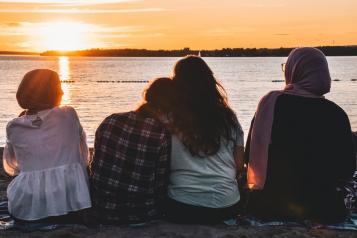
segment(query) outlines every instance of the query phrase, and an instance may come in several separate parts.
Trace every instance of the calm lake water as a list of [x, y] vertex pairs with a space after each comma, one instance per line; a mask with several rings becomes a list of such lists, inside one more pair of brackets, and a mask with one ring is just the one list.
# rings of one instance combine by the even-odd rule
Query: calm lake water
[[[92, 57], [51, 57], [29, 56], [0, 56], [0, 100], [2, 109], [0, 113], [0, 141], [1, 147], [6, 140], [5, 135], [5, 130], [7, 122], [18, 115], [21, 111], [15, 96], [17, 88], [23, 76], [26, 72], [36, 68], [49, 68], [58, 71], [62, 80], [72, 81], [62, 83], [64, 93], [63, 104], [70, 105], [76, 108], [83, 126], [87, 133], [89, 145], [93, 145], [95, 130], [104, 118], [113, 113], [133, 110], [139, 105], [143, 90], [148, 85], [144, 83], [122, 82], [126, 81], [144, 81], [153, 79], [157, 77], [170, 76], [174, 64], [179, 58], [117, 58], [106, 57], [102, 58]], [[281, 69], [281, 63], [285, 62], [286, 58], [280, 57], [273, 57], [265, 58], [260, 57], [256, 58], [204, 58], [227, 91], [230, 104], [237, 114], [246, 134], [259, 99], [270, 90], [282, 89], [284, 82], [272, 82], [278, 80], [283, 80], [283, 73]], [[328, 57], [329, 64], [332, 78], [340, 80], [332, 82], [332, 92], [325, 96], [340, 105], [349, 115], [353, 130], [357, 130], [357, 82], [351, 79], [357, 79], [357, 57]]]

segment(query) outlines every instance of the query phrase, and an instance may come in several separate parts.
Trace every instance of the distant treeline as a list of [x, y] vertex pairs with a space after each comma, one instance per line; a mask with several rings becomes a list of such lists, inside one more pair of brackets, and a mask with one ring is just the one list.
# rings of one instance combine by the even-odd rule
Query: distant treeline
[[39, 55], [39, 53], [31, 52], [25, 52], [9, 51], [0, 51], [0, 55]]
[[[289, 52], [294, 48], [277, 48], [273, 49], [263, 48], [226, 48], [214, 50], [192, 50], [189, 48], [185, 48], [180, 50], [158, 50], [136, 49], [94, 49], [74, 51], [47, 51], [41, 54], [43, 56], [87, 56], [110, 57], [182, 57], [190, 54], [197, 55], [199, 54], [203, 57], [258, 57], [281, 56], [288, 56]], [[328, 56], [357, 56], [357, 46], [323, 46], [317, 47], [321, 50]]]

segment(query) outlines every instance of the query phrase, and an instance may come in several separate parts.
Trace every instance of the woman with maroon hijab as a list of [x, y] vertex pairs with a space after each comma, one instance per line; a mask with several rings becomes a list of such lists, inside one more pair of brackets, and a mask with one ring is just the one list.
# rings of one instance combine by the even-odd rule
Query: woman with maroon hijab
[[271, 92], [264, 96], [260, 102], [249, 133], [246, 150], [246, 160], [248, 164], [248, 186], [251, 190], [248, 206], [248, 213], [266, 219], [289, 219], [293, 220], [308, 219], [325, 223], [343, 221], [347, 214], [343, 195], [337, 191], [337, 184], [341, 181], [351, 180], [356, 167], [354, 149], [349, 119], [344, 111], [336, 104], [324, 98], [324, 94], [330, 92], [331, 80], [326, 58], [322, 52], [314, 48], [297, 48], [290, 53], [285, 66], [285, 77], [286, 85], [284, 90]]

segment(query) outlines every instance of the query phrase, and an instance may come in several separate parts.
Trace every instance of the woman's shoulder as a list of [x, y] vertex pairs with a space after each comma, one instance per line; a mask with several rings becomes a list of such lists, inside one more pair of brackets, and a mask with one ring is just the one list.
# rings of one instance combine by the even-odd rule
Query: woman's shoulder
[[25, 121], [25, 117], [23, 116], [15, 118], [14, 118], [7, 123], [6, 128], [7, 135], [9, 135], [9, 134], [13, 128], [20, 124], [23, 124]]
[[137, 112], [134, 111], [115, 113], [106, 117], [101, 123], [97, 129], [97, 134], [107, 130], [113, 130], [113, 127], [117, 128], [125, 128], [126, 131], [130, 131], [132, 133], [141, 133], [155, 135], [154, 137], [161, 138], [159, 139], [166, 138], [164, 139], [171, 138], [171, 135], [165, 124], [158, 119], [153, 117], [144, 117], [140, 116]]
[[340, 118], [342, 120], [349, 120], [348, 117], [347, 113], [344, 110], [344, 109], [334, 102], [327, 99], [325, 99], [326, 106], [329, 111], [334, 114], [336, 118]]
[[278, 99], [278, 100], [277, 104], [285, 108], [290, 107], [293, 103], [295, 108], [301, 106], [301, 108], [306, 108], [307, 105], [309, 105], [309, 110], [314, 110], [315, 113], [322, 115], [330, 115], [331, 120], [348, 120], [348, 118], [347, 114], [339, 105], [332, 101], [328, 99], [324, 98], [310, 98], [297, 96], [293, 95], [283, 94]]
[[103, 120], [103, 123], [110, 123], [121, 122], [123, 121], [130, 124], [135, 124], [139, 125], [144, 124], [149, 124], [153, 126], [162, 126], [164, 123], [159, 119], [152, 116], [144, 116], [135, 111], [128, 111], [130, 112], [125, 112], [115, 113], [108, 116]]
[[261, 97], [260, 101], [264, 101], [270, 98], [271, 97], [284, 95], [283, 94], [281, 90], [272, 90], [274, 91], [270, 91], [263, 96]]
[[57, 113], [62, 115], [68, 118], [70, 118], [74, 120], [79, 120], [79, 118], [76, 109], [71, 106], [67, 106], [67, 105], [65, 106], [60, 106], [53, 109], [53, 111], [55, 114]]
[[101, 124], [115, 124], [122, 121], [127, 121], [129, 118], [129, 121], [134, 120], [135, 120], [135, 114], [132, 112], [122, 112], [118, 113], [114, 113], [110, 115], [105, 117]]
[[327, 99], [323, 100], [324, 102], [327, 106], [328, 108], [329, 106], [329, 109], [341, 114], [347, 115], [345, 111], [344, 111], [342, 107], [339, 106], [339, 105], [332, 101]]
[[75, 109], [71, 106], [66, 105], [64, 106], [60, 106], [53, 109], [63, 113], [73, 114], [77, 114]]
[[135, 112], [131, 111], [127, 112], [124, 112], [114, 113], [104, 118], [99, 127], [100, 128], [107, 126], [112, 126], [135, 125], [137, 126], [140, 125], [138, 118]]
[[6, 127], [6, 131], [8, 132], [12, 130], [13, 128], [17, 128], [21, 127], [22, 128], [33, 127], [37, 127], [36, 124], [34, 125], [33, 121], [37, 119], [36, 118], [34, 115], [23, 115], [19, 116], [10, 120], [7, 124]]

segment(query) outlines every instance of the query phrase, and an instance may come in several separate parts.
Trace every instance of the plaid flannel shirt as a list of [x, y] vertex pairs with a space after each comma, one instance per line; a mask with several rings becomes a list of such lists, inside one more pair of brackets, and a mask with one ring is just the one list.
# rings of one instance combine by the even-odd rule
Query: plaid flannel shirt
[[95, 139], [95, 150], [93, 159], [91, 163], [91, 172], [90, 181], [93, 206], [98, 215], [104, 223], [133, 223], [149, 221], [160, 216], [160, 207], [166, 197], [167, 191], [169, 163], [169, 159], [171, 151], [171, 135], [161, 122], [152, 118], [142, 118], [135, 112], [127, 112], [129, 113], [114, 114], [106, 118], [97, 129]]

